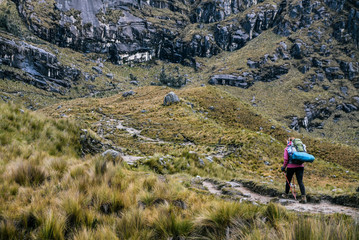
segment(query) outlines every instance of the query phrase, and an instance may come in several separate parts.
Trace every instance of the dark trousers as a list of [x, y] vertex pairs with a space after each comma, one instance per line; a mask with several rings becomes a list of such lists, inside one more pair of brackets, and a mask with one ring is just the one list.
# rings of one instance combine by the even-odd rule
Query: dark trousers
[[[303, 179], [304, 169], [303, 167], [298, 167], [300, 168], [287, 168], [287, 172], [286, 176], [287, 176], [289, 183], [290, 183], [295, 172], [300, 189], [302, 195], [305, 195], [305, 188], [303, 183]], [[285, 193], [287, 194], [289, 193], [290, 187], [287, 181], [286, 180], [286, 184]]]

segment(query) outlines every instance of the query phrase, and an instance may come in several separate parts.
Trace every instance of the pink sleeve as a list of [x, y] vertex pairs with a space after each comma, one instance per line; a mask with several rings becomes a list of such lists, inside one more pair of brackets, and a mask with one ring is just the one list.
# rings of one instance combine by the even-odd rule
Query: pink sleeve
[[288, 154], [287, 148], [285, 148], [284, 153], [284, 162], [283, 166], [285, 166], [286, 167], [288, 163], [288, 157], [289, 159]]

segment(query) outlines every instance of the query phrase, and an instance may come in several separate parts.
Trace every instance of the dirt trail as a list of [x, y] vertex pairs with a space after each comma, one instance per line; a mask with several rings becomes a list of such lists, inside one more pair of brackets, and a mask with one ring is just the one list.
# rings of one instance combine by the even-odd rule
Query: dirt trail
[[120, 120], [111, 118], [105, 115], [103, 115], [101, 120], [93, 124], [98, 128], [98, 132], [97, 132], [100, 137], [104, 137], [105, 133], [112, 133], [112, 135], [115, 131], [115, 129], [125, 131], [130, 136], [135, 136], [140, 139], [144, 142], [150, 143], [163, 144], [170, 143], [158, 139], [154, 139], [141, 135], [141, 130], [129, 127], [123, 125], [124, 121], [125, 120]]
[[[210, 193], [220, 196], [225, 196], [226, 194], [222, 191], [224, 187], [233, 190], [232, 196], [239, 197], [241, 201], [249, 201], [255, 203], [267, 204], [271, 202], [276, 202], [284, 206], [286, 209], [300, 212], [321, 213], [327, 214], [340, 213], [352, 216], [359, 221], [359, 209], [342, 206], [323, 201], [317, 204], [309, 203], [305, 204], [301, 204], [297, 201], [293, 200], [266, 196], [256, 193], [245, 187], [241, 183], [235, 182], [227, 182], [225, 187], [223, 184], [219, 185], [215, 184], [211, 181], [203, 181], [202, 184]], [[124, 120], [119, 120], [104, 116], [101, 120], [95, 124], [98, 128], [98, 133], [100, 137], [105, 138], [103, 133], [113, 133], [116, 129], [125, 131], [129, 135], [135, 135], [144, 142], [153, 143], [168, 143], [158, 139], [154, 139], [141, 135], [141, 130], [129, 127], [123, 125]], [[135, 162], [144, 158], [144, 157], [125, 155], [122, 157], [124, 161], [131, 165], [135, 164]], [[225, 152], [223, 149], [219, 149], [219, 154], [214, 157], [224, 158]]]
[[[295, 200], [272, 197], [262, 195], [255, 193], [241, 184], [236, 182], [226, 182], [232, 186], [231, 188], [237, 192], [237, 197], [241, 197], [241, 201], [249, 201], [255, 203], [267, 204], [271, 202], [276, 202], [284, 206], [286, 209], [294, 211], [301, 212], [319, 213], [328, 214], [339, 213], [349, 215], [359, 221], [359, 209], [342, 206], [323, 201], [320, 203], [310, 203], [302, 204]], [[221, 187], [215, 184], [210, 181], [203, 181], [203, 185], [210, 193], [221, 196], [226, 194], [222, 193]]]
[[124, 161], [128, 164], [130, 165], [134, 165], [138, 160], [144, 159], [144, 157], [133, 156], [129, 155], [124, 155], [122, 156], [121, 156]]

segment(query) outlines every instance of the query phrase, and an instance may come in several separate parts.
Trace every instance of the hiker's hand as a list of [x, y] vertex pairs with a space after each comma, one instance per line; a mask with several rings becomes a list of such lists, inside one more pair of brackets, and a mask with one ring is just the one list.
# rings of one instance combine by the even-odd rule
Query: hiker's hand
[[284, 172], [286, 167], [284, 166], [282, 166], [281, 169], [282, 172]]

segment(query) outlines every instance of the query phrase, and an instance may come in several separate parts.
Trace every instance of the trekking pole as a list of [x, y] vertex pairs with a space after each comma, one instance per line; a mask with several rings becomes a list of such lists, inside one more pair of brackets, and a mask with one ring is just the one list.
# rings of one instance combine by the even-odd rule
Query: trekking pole
[[295, 190], [294, 192], [289, 181], [285, 173], [283, 172], [284, 175], [288, 184], [295, 199], [296, 201], [296, 195]]

